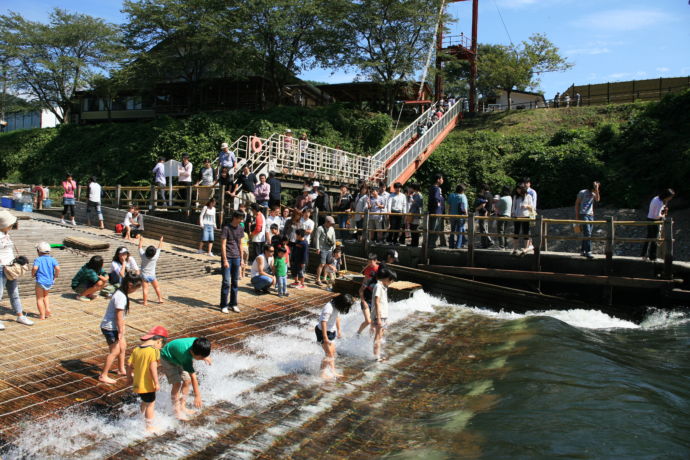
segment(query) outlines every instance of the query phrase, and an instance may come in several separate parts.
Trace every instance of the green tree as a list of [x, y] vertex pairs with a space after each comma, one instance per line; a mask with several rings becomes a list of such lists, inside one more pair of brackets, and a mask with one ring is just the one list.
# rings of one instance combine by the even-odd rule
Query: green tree
[[394, 103], [394, 86], [397, 81], [407, 79], [424, 66], [427, 53], [437, 26], [440, 0], [342, 0], [339, 8], [334, 9], [334, 20], [339, 22], [338, 44], [339, 50], [333, 57], [335, 64], [355, 67], [361, 76], [384, 83], [386, 108], [390, 112]]
[[87, 88], [92, 78], [100, 73], [109, 71], [123, 57], [118, 28], [101, 19], [82, 14], [72, 13], [56, 8], [50, 14], [48, 24], [27, 20], [17, 13], [12, 12], [0, 16], [0, 54], [6, 58], [11, 72], [9, 80], [17, 93], [30, 95], [38, 101], [41, 106], [53, 112], [61, 123], [69, 122], [71, 111], [71, 103], [76, 91]]
[[[563, 71], [573, 67], [559, 53], [558, 49], [544, 34], [534, 34], [517, 46], [513, 47], [502, 45], [480, 44], [478, 48], [478, 60], [477, 91], [484, 96], [488, 96], [496, 90], [505, 90], [509, 104], [508, 109], [512, 109], [511, 94], [514, 90], [523, 91], [530, 88], [538, 87], [540, 74], [546, 72]], [[452, 85], [462, 87], [464, 82], [469, 81], [469, 66], [466, 61], [453, 61], [446, 67], [446, 77]]]
[[128, 67], [133, 87], [150, 88], [159, 83], [181, 81], [189, 84], [187, 105], [193, 109], [198, 106], [201, 86], [205, 79], [213, 78], [234, 77], [247, 74], [249, 51], [241, 27], [244, 21], [240, 13], [240, 1], [236, 0], [126, 0], [123, 5], [123, 12], [128, 16], [124, 28], [126, 44], [135, 55]]

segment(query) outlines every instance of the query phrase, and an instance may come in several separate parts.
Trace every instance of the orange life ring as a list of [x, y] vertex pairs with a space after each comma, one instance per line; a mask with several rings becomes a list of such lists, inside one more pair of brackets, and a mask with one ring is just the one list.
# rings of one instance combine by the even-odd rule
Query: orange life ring
[[251, 143], [251, 147], [254, 153], [261, 151], [263, 145], [259, 137], [252, 137]]

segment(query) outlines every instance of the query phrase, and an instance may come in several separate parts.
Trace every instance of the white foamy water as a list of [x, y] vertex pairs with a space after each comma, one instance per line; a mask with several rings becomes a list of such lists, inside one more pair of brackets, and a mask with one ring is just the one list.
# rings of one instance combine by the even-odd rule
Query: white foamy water
[[[205, 407], [220, 403], [231, 403], [240, 408], [251, 404], [253, 408], [267, 406], [277, 400], [274, 395], [251, 391], [273, 378], [288, 375], [296, 376], [301, 385], [320, 385], [319, 371], [323, 354], [321, 347], [316, 343], [313, 329], [317, 321], [319, 310], [313, 310], [313, 317], [293, 320], [272, 332], [254, 336], [244, 341], [244, 351], [237, 353], [213, 350], [213, 365], [209, 366], [200, 361], [195, 364], [199, 377]], [[28, 423], [23, 427], [23, 432], [14, 443], [16, 447], [3, 458], [9, 459], [30, 458], [44, 459], [77, 457], [96, 459], [115, 454], [122, 449], [147, 437], [138, 402], [123, 405], [113, 419], [97, 414], [87, 414], [79, 410], [68, 410], [58, 418], [42, 420], [36, 424]], [[218, 416], [212, 415], [200, 426], [181, 423], [173, 417], [169, 394], [170, 388], [165, 378], [161, 378], [161, 390], [157, 393], [156, 408], [156, 425], [164, 431], [176, 431], [175, 439], [155, 447], [153, 452], [147, 452], [147, 458], [167, 458], [185, 455], [202, 448], [219, 434], [213, 422]], [[358, 301], [353, 305], [349, 314], [340, 317], [344, 337], [336, 342], [339, 356], [367, 360], [372, 357], [372, 340], [367, 332], [356, 338], [356, 332], [363, 319]], [[393, 326], [415, 312], [434, 312], [433, 306], [448, 305], [443, 301], [419, 290], [412, 298], [391, 304], [389, 322]], [[330, 403], [317, 410], [328, 409]], [[375, 377], [369, 372], [367, 379]], [[38, 431], [47, 435], [37, 435]]]

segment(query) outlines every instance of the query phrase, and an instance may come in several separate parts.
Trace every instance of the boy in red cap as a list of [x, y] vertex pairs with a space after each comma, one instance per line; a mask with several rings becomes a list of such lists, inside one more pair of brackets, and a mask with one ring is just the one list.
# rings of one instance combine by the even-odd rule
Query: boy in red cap
[[156, 391], [160, 390], [158, 375], [158, 366], [160, 359], [160, 349], [162, 348], [164, 341], [168, 336], [168, 331], [162, 326], [156, 326], [149, 330], [147, 334], [141, 337], [142, 343], [132, 351], [128, 363], [127, 373], [130, 383], [133, 384], [133, 391], [138, 394], [141, 400], [141, 411], [144, 415], [147, 431], [155, 433], [157, 429], [153, 424], [155, 413], [154, 408], [156, 396]]

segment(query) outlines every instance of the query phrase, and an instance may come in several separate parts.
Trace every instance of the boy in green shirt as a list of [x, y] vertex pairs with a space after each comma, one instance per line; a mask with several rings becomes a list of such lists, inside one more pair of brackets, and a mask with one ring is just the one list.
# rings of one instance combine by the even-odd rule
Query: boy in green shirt
[[276, 246], [276, 255], [274, 259], [274, 266], [276, 277], [276, 288], [278, 297], [289, 296], [287, 289], [287, 272], [288, 268], [287, 265], [286, 248], [282, 246]]
[[202, 360], [211, 366], [212, 361], [210, 357], [211, 345], [209, 339], [189, 337], [170, 341], [161, 351], [161, 365], [168, 381], [172, 385], [171, 398], [176, 417], [180, 420], [188, 420], [187, 416], [195, 412], [186, 408], [186, 399], [190, 390], [190, 382], [195, 395], [194, 404], [195, 408], [202, 408], [202, 401], [198, 381], [193, 364], [194, 360]]

